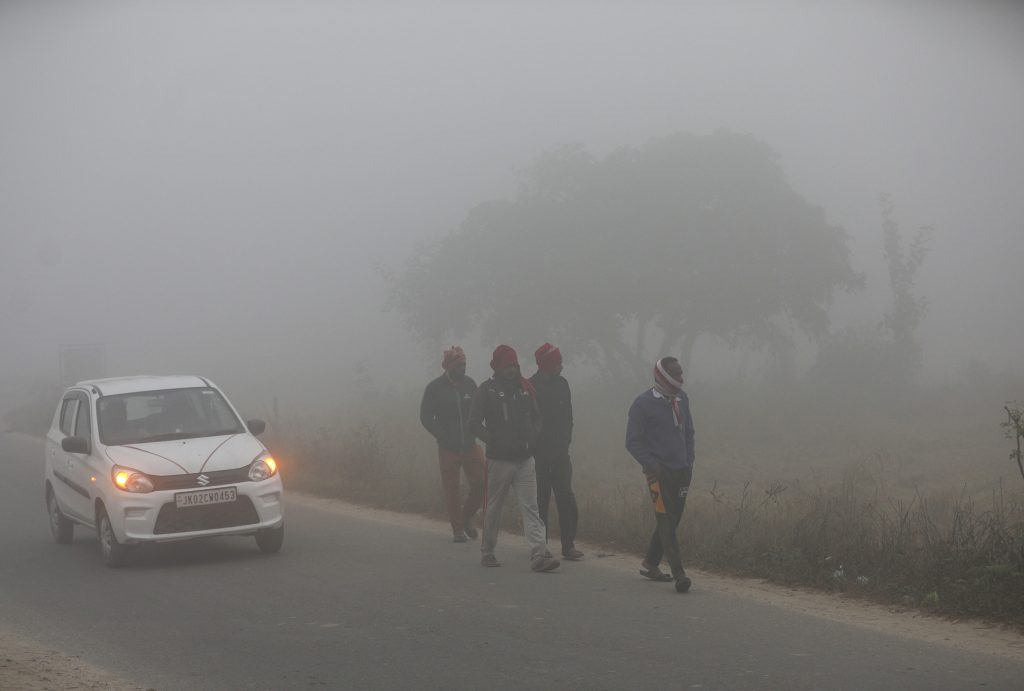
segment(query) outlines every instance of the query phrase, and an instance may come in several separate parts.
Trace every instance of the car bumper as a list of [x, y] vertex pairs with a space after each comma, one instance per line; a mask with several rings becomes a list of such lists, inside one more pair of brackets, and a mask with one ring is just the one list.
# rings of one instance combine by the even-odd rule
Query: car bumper
[[237, 499], [233, 502], [177, 509], [174, 496], [184, 492], [172, 490], [155, 491], [146, 494], [118, 495], [106, 504], [117, 540], [125, 544], [171, 541], [222, 535], [241, 535], [252, 534], [261, 529], [277, 527], [283, 523], [282, 485], [279, 475], [261, 482], [247, 482], [221, 486], [237, 488]]

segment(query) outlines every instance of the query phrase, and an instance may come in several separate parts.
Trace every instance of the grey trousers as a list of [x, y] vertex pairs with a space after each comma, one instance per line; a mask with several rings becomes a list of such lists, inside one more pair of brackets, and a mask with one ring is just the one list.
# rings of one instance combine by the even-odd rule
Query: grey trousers
[[522, 461], [503, 461], [487, 458], [487, 481], [485, 511], [481, 548], [482, 554], [493, 554], [497, 543], [504, 502], [510, 487], [514, 491], [522, 518], [525, 538], [530, 548], [530, 559], [534, 561], [551, 555], [546, 546], [546, 535], [544, 523], [540, 519], [537, 503], [537, 485], [534, 458], [529, 458]]

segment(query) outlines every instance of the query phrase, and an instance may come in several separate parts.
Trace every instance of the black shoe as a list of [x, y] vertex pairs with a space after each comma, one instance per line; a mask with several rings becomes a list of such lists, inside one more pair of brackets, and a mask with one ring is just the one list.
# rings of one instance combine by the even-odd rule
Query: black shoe
[[531, 565], [531, 569], [535, 572], [549, 572], [558, 568], [560, 564], [560, 561], [549, 555], [534, 560]]
[[642, 562], [640, 574], [648, 579], [660, 582], [668, 582], [673, 580], [673, 577], [669, 574], [662, 572], [658, 566], [651, 566], [646, 563], [648, 562]]
[[675, 590], [679, 593], [684, 593], [688, 592], [692, 584], [691, 579], [686, 576], [682, 576], [675, 580]]
[[584, 557], [584, 553], [575, 548], [570, 549], [562, 552], [564, 559], [568, 561], [581, 561]]

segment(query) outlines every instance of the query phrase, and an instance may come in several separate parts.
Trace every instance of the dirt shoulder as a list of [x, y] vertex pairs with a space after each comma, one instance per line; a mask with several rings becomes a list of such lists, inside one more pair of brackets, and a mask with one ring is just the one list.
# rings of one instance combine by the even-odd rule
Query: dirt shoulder
[[40, 691], [94, 689], [117, 691], [139, 691], [146, 688], [130, 683], [108, 672], [74, 657], [44, 646], [28, 638], [5, 631], [0, 631], [0, 689], [17, 689], [21, 691]]
[[[907, 611], [829, 593], [787, 588], [759, 580], [729, 577], [688, 569], [694, 579], [694, 588], [728, 594], [869, 630], [945, 646], [964, 652], [996, 656], [1024, 663], [1024, 635], [985, 622], [969, 621], [952, 621], [915, 611]], [[418, 515], [375, 509], [339, 500], [322, 498], [291, 492], [287, 500], [357, 518], [369, 519], [410, 528], [448, 530], [448, 524]], [[606, 547], [580, 542], [579, 546], [587, 555], [587, 562], [622, 572], [624, 578], [637, 577], [640, 556], [627, 554], [610, 554]]]

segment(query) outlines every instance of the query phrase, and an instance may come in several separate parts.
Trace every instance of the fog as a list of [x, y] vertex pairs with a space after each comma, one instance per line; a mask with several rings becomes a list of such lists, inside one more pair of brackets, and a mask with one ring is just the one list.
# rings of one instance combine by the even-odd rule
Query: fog
[[[316, 402], [347, 395], [358, 367], [388, 385], [419, 385], [437, 373], [440, 354], [423, 350], [387, 305], [386, 273], [400, 272], [420, 246], [457, 228], [476, 204], [516, 196], [524, 169], [557, 144], [579, 143], [596, 156], [676, 132], [707, 134], [723, 128], [752, 135], [774, 149], [792, 187], [851, 235], [852, 265], [865, 276], [865, 289], [838, 297], [831, 311], [833, 329], [879, 319], [890, 299], [881, 239], [880, 193], [890, 193], [903, 232], [935, 226], [915, 290], [930, 303], [921, 331], [924, 378], [939, 382], [972, 363], [1019, 372], [1024, 286], [1024, 136], [1024, 12], [1012, 3], [537, 3], [52, 3], [4, 1], [0, 17], [0, 381], [56, 378], [59, 348], [69, 344], [102, 344], [106, 374], [196, 372], [245, 398]], [[702, 340], [689, 377], [733, 376], [745, 354]], [[485, 358], [493, 344], [467, 338], [471, 374], [486, 377]]]

